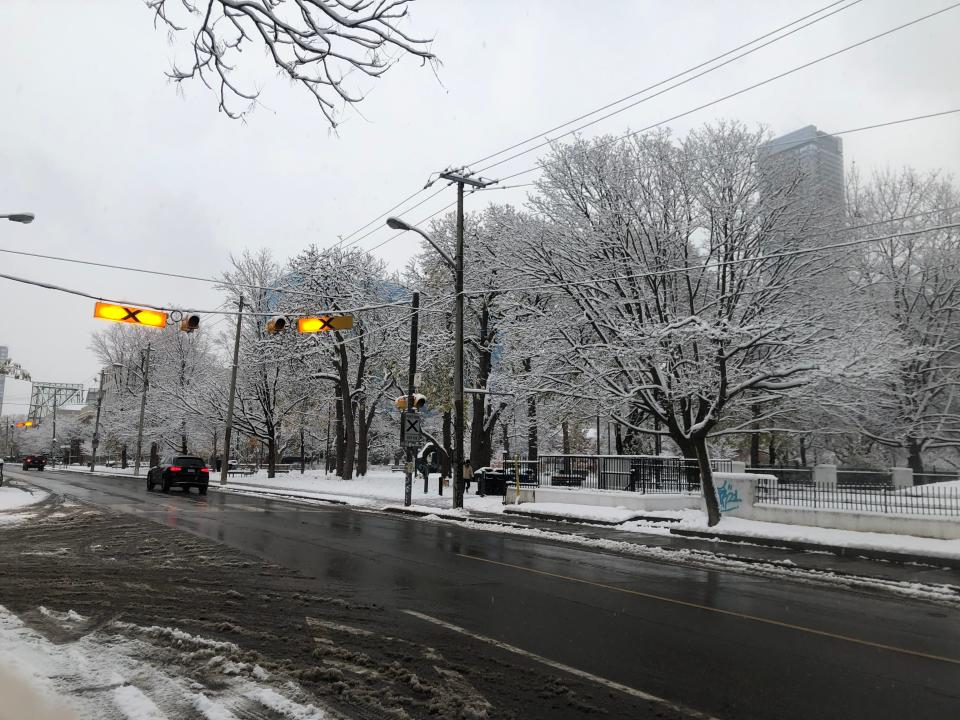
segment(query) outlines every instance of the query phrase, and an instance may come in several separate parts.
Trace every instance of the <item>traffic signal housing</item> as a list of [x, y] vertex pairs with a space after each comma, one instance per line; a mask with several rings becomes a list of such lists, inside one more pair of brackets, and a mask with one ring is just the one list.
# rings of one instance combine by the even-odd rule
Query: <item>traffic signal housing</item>
[[[427, 399], [424, 395], [417, 393], [413, 394], [413, 406], [415, 410], [420, 410], [426, 405]], [[397, 397], [394, 402], [396, 408], [400, 410], [407, 410], [408, 396], [403, 394], [403, 396]]]
[[200, 319], [199, 315], [191, 314], [193, 315], [187, 315], [182, 318], [180, 325], [180, 330], [187, 333], [191, 333], [198, 329], [200, 324]]
[[108, 320], [116, 322], [127, 323], [148, 327], [161, 328], [165, 327], [167, 323], [167, 312], [102, 302], [96, 302], [94, 314], [95, 318]]
[[334, 330], [347, 330], [353, 328], [353, 315], [344, 315], [342, 316], [330, 316], [304, 317], [298, 318], [298, 332], [303, 333], [313, 333], [326, 332]]
[[285, 331], [287, 324], [287, 319], [283, 316], [276, 316], [267, 321], [266, 330], [269, 334], [278, 334]]

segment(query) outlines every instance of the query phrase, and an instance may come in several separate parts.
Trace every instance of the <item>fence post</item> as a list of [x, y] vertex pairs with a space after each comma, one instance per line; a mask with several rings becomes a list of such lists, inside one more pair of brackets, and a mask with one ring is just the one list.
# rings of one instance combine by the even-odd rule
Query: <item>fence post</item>
[[891, 470], [892, 483], [895, 489], [896, 488], [912, 487], [914, 485], [913, 472], [912, 468], [906, 467], [893, 467]]
[[836, 465], [828, 464], [820, 464], [813, 467], [813, 475], [814, 483], [819, 484], [824, 484], [837, 485], [837, 470]]

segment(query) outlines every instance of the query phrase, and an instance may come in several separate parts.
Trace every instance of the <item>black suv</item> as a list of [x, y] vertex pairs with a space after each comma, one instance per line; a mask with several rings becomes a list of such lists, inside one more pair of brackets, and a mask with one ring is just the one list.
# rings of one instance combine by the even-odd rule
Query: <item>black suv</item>
[[32, 468], [42, 471], [44, 470], [46, 462], [46, 458], [38, 455], [28, 455], [23, 457], [22, 468], [25, 471]]
[[186, 455], [177, 455], [166, 458], [160, 465], [150, 468], [147, 475], [147, 490], [152, 491], [158, 484], [163, 492], [168, 492], [172, 486], [180, 486], [185, 492], [189, 492], [190, 487], [197, 487], [200, 495], [206, 495], [209, 482], [209, 469], [202, 458]]

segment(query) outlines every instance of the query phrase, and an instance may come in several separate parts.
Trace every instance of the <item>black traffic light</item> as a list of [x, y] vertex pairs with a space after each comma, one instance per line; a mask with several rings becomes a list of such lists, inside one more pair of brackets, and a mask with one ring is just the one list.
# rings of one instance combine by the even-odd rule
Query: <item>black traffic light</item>
[[287, 319], [283, 316], [276, 316], [267, 321], [266, 328], [267, 332], [271, 334], [276, 334], [284, 332], [287, 326]]
[[181, 331], [191, 333], [198, 329], [200, 324], [200, 316], [191, 314], [183, 317], [180, 324]]

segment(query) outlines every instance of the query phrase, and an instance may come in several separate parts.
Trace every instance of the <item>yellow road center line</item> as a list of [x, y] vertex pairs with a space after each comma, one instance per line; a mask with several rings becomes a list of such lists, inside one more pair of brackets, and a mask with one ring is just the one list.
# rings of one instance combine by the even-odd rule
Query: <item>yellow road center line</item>
[[672, 604], [779, 627], [892, 652], [953, 664], [960, 665], [960, 659], [937, 655], [862, 639], [796, 624], [682, 600], [564, 575], [461, 553], [456, 553], [461, 557], [472, 560], [515, 569], [526, 572], [596, 587]]

